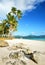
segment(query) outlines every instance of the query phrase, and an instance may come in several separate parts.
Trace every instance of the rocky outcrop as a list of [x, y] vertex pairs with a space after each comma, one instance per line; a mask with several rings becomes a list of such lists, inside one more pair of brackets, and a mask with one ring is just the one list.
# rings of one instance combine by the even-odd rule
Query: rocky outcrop
[[0, 47], [6, 47], [10, 45], [6, 42], [2, 40], [0, 40]]

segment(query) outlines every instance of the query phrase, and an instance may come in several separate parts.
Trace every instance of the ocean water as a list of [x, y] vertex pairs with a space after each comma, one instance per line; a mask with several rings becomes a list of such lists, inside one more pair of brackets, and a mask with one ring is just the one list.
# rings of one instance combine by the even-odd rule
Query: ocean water
[[45, 38], [22, 38], [24, 39], [35, 40], [40, 40], [45, 41]]
[[34, 40], [38, 40], [45, 41], [45, 38], [25, 38], [19, 37], [21, 38], [18, 37], [14, 37], [20, 39], [25, 39]]

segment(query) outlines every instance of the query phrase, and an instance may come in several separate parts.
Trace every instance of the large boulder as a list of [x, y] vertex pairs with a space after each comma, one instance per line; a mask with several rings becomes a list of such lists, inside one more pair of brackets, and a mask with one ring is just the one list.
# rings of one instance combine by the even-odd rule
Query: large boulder
[[2, 40], [0, 40], [0, 47], [6, 47], [10, 45], [6, 42]]

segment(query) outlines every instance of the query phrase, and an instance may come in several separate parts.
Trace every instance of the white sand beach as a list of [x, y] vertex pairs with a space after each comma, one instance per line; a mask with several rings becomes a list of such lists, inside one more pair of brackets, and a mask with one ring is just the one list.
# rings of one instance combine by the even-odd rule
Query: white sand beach
[[[9, 47], [0, 47], [0, 65], [13, 65], [13, 64], [6, 64], [6, 62], [10, 60], [10, 61], [13, 61], [14, 59], [9, 59], [9, 54], [10, 54], [10, 52], [13, 52], [18, 50], [12, 50], [11, 47], [17, 45], [19, 46], [19, 44], [22, 44], [24, 46], [24, 48], [29, 48], [33, 54], [33, 51], [37, 51], [36, 54], [34, 54], [34, 57], [38, 63], [39, 63], [37, 64], [32, 61], [32, 60], [30, 60], [25, 57], [23, 60], [26, 62], [26, 65], [45, 65], [45, 41], [37, 41], [37, 40], [27, 40], [27, 39], [13, 39], [13, 40], [5, 40], [6, 42], [8, 42], [9, 45]], [[15, 64], [14, 64], [15, 65]], [[18, 65], [19, 65], [19, 64]], [[21, 64], [20, 65], [21, 65]]]

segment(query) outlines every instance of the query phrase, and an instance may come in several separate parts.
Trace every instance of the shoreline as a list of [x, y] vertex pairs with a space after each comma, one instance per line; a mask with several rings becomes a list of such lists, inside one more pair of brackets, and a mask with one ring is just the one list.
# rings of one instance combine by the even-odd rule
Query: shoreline
[[38, 39], [31, 39], [19, 38], [13, 38], [15, 39], [19, 39], [30, 40], [41, 41], [45, 41], [45, 40], [41, 39], [42, 40]]

